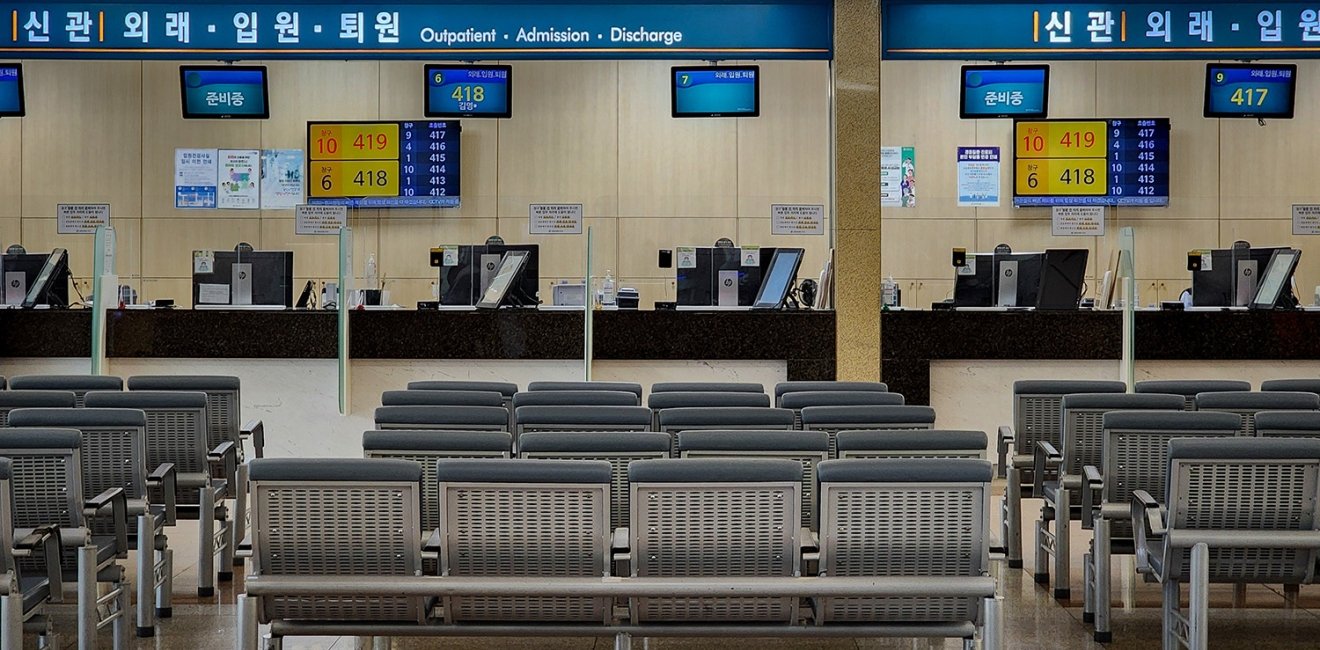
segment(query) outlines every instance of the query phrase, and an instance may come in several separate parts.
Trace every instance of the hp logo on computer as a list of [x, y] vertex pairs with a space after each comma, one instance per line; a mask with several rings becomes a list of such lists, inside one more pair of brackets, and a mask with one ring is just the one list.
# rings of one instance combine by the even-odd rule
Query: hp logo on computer
[[245, 271], [240, 271], [239, 274], [239, 279], [242, 280], [246, 280], [247, 278], [247, 272]]
[[724, 285], [725, 287], [729, 287], [733, 286], [733, 282], [732, 279], [726, 278], [724, 281]]

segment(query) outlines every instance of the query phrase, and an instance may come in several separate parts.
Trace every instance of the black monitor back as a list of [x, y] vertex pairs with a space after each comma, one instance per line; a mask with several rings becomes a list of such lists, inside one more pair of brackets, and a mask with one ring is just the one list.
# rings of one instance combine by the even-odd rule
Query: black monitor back
[[759, 264], [752, 266], [743, 266], [742, 249], [735, 247], [698, 247], [695, 251], [695, 268], [676, 268], [676, 297], [678, 306], [717, 306], [719, 302], [719, 276], [721, 271], [738, 272], [738, 305], [751, 307], [760, 288], [761, 280], [773, 257], [776, 248], [759, 248]]
[[[1201, 269], [1192, 272], [1192, 301], [1194, 306], [1225, 307], [1238, 304], [1239, 262], [1246, 261], [1255, 261], [1255, 269], [1252, 282], [1254, 288], [1257, 277], [1265, 272], [1274, 253], [1281, 250], [1287, 250], [1287, 247], [1256, 247], [1243, 252], [1233, 249], [1214, 249], [1209, 251], [1210, 258], [1209, 271], [1203, 260]], [[1255, 289], [1245, 292], [1243, 306], [1255, 297]], [[1284, 295], [1291, 291], [1290, 286]]]
[[[484, 286], [494, 275], [505, 252], [517, 250], [528, 252], [528, 257], [521, 273], [519, 283], [510, 289], [509, 295], [513, 300], [525, 296], [534, 303], [539, 295], [539, 244], [459, 245], [458, 262], [455, 266], [441, 267], [439, 274], [439, 297], [441, 305], [452, 306], [473, 306], [481, 299]], [[484, 276], [487, 282], [482, 282]]]
[[1039, 298], [1044, 260], [1044, 253], [1016, 253], [995, 256], [996, 272], [996, 302], [1000, 291], [1000, 285], [1012, 279], [1003, 277], [1001, 271], [1005, 262], [1013, 261], [1017, 262], [1016, 283], [1016, 299], [1013, 307], [1036, 307]]
[[252, 267], [252, 305], [283, 305], [288, 308], [293, 308], [293, 251], [255, 251], [244, 253], [229, 251], [214, 251], [214, 261], [211, 273], [194, 273], [192, 291], [193, 305], [200, 304], [200, 288], [202, 284], [217, 284], [230, 286], [230, 305], [233, 301], [232, 266], [238, 263], [250, 263]]
[[[18, 288], [9, 286], [5, 276], [10, 273], [21, 272], [24, 276], [23, 286], [25, 292], [32, 288], [50, 254], [2, 254], [0, 258], [0, 281], [6, 282], [5, 291], [0, 292], [0, 297]], [[63, 307], [69, 305], [69, 282], [71, 274], [66, 261], [61, 268], [56, 269], [55, 274], [52, 278], [46, 296], [39, 297], [38, 304], [48, 304], [52, 306]], [[21, 296], [16, 302], [23, 302]]]
[[1089, 256], [1089, 249], [1049, 249], [1044, 253], [1039, 292], [1036, 307], [1041, 310], [1077, 310], [1083, 292], [1085, 273]]
[[954, 307], [991, 307], [995, 299], [995, 267], [992, 254], [976, 254], [971, 257], [974, 261], [974, 267], [966, 274], [955, 271]]

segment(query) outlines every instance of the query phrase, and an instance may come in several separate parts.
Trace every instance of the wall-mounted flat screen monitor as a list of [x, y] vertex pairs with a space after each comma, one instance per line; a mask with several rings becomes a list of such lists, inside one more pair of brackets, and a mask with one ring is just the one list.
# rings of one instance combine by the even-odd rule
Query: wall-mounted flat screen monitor
[[1204, 116], [1208, 118], [1266, 118], [1293, 119], [1297, 71], [1297, 66], [1292, 64], [1227, 64], [1209, 63], [1207, 67], [1205, 90]]
[[426, 65], [425, 69], [426, 79], [426, 95], [425, 116], [445, 118], [511, 118], [511, 65]]
[[759, 66], [748, 66], [675, 66], [671, 70], [672, 117], [679, 118], [720, 117], [759, 117]]
[[967, 65], [962, 67], [960, 102], [960, 118], [967, 119], [1009, 118], [1038, 119], [1047, 117], [1048, 109], [1049, 65]]
[[25, 99], [21, 64], [15, 63], [0, 63], [0, 117], [23, 117], [25, 113]]
[[269, 119], [267, 70], [265, 66], [181, 66], [180, 71], [183, 118], [188, 119]]

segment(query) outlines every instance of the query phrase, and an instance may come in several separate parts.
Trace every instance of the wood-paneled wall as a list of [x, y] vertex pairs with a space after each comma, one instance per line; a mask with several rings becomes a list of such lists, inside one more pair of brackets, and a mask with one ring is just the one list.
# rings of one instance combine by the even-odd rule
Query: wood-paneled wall
[[[598, 276], [610, 268], [624, 285], [640, 289], [643, 304], [673, 299], [672, 270], [658, 268], [656, 250], [681, 245], [708, 245], [723, 236], [748, 245], [807, 247], [802, 277], [817, 275], [829, 249], [829, 236], [794, 237], [770, 235], [771, 203], [830, 204], [830, 70], [828, 62], [762, 62], [761, 118], [677, 121], [669, 116], [668, 62], [650, 61], [513, 62], [516, 88], [513, 119], [463, 121], [462, 208], [446, 210], [360, 210], [351, 217], [359, 266], [373, 252], [395, 302], [407, 306], [430, 297], [435, 274], [428, 264], [428, 248], [440, 244], [481, 242], [494, 233], [511, 242], [540, 242], [542, 284], [582, 277], [585, 236], [529, 236], [528, 203], [583, 203], [587, 224], [594, 226], [594, 258]], [[297, 281], [334, 278], [338, 248], [334, 237], [295, 236], [292, 211], [178, 210], [173, 209], [173, 161], [175, 148], [304, 148], [307, 120], [418, 120], [423, 102], [422, 63], [270, 61], [270, 121], [185, 121], [180, 116], [177, 63], [26, 61], [27, 118], [0, 120], [0, 246], [21, 241], [31, 252], [66, 247], [81, 288], [92, 271], [92, 236], [56, 235], [55, 205], [64, 202], [110, 202], [118, 234], [120, 279], [139, 288], [143, 299], [168, 298], [188, 304], [193, 249], [228, 249], [243, 240], [261, 249], [294, 249]]]
[[[1039, 250], [1046, 247], [1090, 248], [1089, 284], [1093, 293], [1107, 264], [1121, 226], [1134, 226], [1139, 296], [1143, 304], [1175, 299], [1191, 283], [1185, 257], [1188, 249], [1226, 247], [1240, 238], [1256, 245], [1291, 245], [1305, 251], [1296, 275], [1299, 297], [1309, 305], [1314, 285], [1320, 284], [1320, 238], [1291, 235], [1291, 204], [1320, 202], [1320, 137], [1320, 61], [1300, 61], [1296, 119], [1269, 121], [1263, 129], [1253, 120], [1215, 120], [1202, 117], [1205, 62], [1054, 62], [1051, 70], [1050, 117], [1167, 117], [1171, 119], [1171, 200], [1168, 208], [1118, 208], [1108, 210], [1106, 237], [1052, 237], [1049, 208], [1012, 208], [1012, 126], [1010, 120], [958, 120], [959, 62], [884, 61], [881, 74], [882, 144], [916, 146], [918, 200], [915, 208], [882, 208], [882, 271], [900, 281], [905, 305], [925, 307], [952, 295], [951, 247], [987, 252], [1000, 242], [1019, 250]], [[1002, 206], [997, 208], [959, 208], [956, 204], [956, 146], [1000, 146], [1004, 162], [1001, 183]]]

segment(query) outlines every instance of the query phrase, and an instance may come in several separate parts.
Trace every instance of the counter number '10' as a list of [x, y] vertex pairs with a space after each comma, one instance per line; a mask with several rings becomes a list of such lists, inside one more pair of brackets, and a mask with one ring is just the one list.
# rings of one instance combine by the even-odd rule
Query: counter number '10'
[[[382, 151], [388, 149], [388, 135], [384, 133], [368, 134], [359, 133], [353, 141], [352, 147], [359, 151]], [[332, 135], [324, 135], [316, 139], [317, 153], [323, 155], [334, 155], [338, 153], [340, 146], [338, 138]]]
[[[1080, 148], [1090, 148], [1095, 146], [1096, 140], [1095, 132], [1065, 131], [1059, 139], [1059, 145], [1065, 148], [1075, 147]], [[1038, 153], [1045, 151], [1045, 140], [1043, 135], [1028, 135], [1023, 136], [1025, 150], [1030, 153]]]

